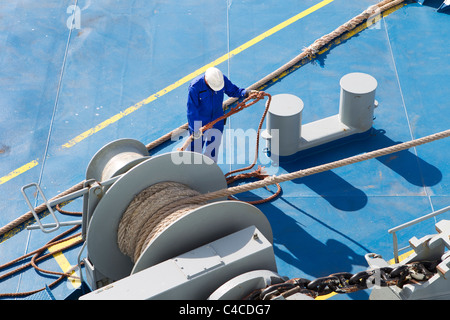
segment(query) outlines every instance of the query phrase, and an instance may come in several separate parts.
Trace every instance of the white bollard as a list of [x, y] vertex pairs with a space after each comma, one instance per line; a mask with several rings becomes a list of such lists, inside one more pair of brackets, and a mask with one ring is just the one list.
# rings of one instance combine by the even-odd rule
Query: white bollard
[[[263, 138], [267, 139], [267, 148], [273, 152], [278, 149], [278, 156], [288, 156], [297, 152], [301, 135], [301, 124], [302, 112], [304, 105], [303, 101], [297, 96], [290, 94], [279, 94], [272, 97], [271, 104], [267, 114], [266, 131], [262, 133]], [[276, 135], [271, 131], [278, 130], [278, 136], [275, 140]], [[273, 148], [275, 143], [278, 143], [278, 148]]]
[[[379, 104], [375, 99], [375, 93], [377, 86], [377, 80], [370, 75], [363, 73], [351, 73], [342, 77], [340, 81], [341, 91], [339, 113], [319, 120], [302, 125], [302, 113], [304, 106], [303, 101], [295, 95], [289, 94], [282, 94], [274, 95], [267, 115], [266, 128], [260, 136], [267, 140], [267, 149], [270, 153], [270, 157], [275, 160], [274, 155], [281, 161], [289, 160], [291, 156], [299, 152], [313, 152], [313, 148], [321, 147], [328, 148], [329, 144], [353, 135], [368, 133], [373, 124], [374, 110]], [[287, 157], [282, 159], [278, 157]]]
[[351, 73], [342, 77], [340, 81], [341, 91], [339, 111], [339, 114], [341, 122], [349, 127], [357, 129], [361, 132], [364, 132], [368, 130], [372, 127], [374, 110], [376, 106], [375, 93], [377, 86], [377, 82], [375, 78], [365, 73]]

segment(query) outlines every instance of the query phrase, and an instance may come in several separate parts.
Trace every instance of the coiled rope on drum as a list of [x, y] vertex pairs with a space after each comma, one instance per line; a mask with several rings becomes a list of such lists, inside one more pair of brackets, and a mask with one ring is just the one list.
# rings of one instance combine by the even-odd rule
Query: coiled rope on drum
[[169, 181], [157, 183], [146, 188], [133, 198], [120, 220], [117, 235], [117, 242], [121, 252], [130, 257], [134, 263], [136, 262], [149, 243], [161, 233], [168, 226], [174, 221], [204, 204], [203, 203], [189, 204], [182, 204], [179, 206], [170, 207], [167, 211], [168, 206], [174, 202], [200, 195], [200, 193], [183, 184]]

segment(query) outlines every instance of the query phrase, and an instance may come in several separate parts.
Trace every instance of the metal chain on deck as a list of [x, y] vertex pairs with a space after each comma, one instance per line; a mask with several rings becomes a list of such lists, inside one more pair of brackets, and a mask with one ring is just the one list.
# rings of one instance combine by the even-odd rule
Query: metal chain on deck
[[282, 283], [275, 284], [264, 288], [255, 290], [243, 299], [245, 300], [269, 300], [281, 296], [286, 298], [297, 293], [301, 293], [313, 298], [331, 293], [346, 294], [363, 290], [377, 286], [381, 287], [394, 286], [401, 288], [406, 284], [423, 282], [428, 280], [437, 273], [436, 267], [442, 260], [428, 261], [412, 262], [407, 264], [394, 267], [385, 267], [372, 269], [353, 274], [346, 272], [335, 273], [325, 277], [321, 277], [312, 281], [304, 278], [298, 278], [290, 279]]

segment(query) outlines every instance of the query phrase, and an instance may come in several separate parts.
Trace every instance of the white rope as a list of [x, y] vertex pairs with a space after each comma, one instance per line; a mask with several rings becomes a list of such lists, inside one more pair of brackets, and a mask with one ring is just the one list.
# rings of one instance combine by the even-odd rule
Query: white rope
[[298, 171], [277, 176], [270, 176], [262, 180], [250, 183], [229, 188], [227, 188], [178, 201], [168, 206], [167, 210], [170, 210], [170, 206], [177, 206], [188, 203], [192, 204], [209, 201], [217, 198], [226, 197], [236, 194], [257, 189], [278, 183], [288, 181], [337, 168], [348, 165], [401, 151], [450, 136], [450, 129], [445, 131], [444, 131], [417, 139], [358, 155], [329, 163]]

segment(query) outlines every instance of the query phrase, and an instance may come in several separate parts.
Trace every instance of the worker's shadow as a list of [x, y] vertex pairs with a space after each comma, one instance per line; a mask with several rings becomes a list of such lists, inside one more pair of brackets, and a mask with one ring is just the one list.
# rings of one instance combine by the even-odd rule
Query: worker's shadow
[[[331, 148], [309, 155], [303, 154], [296, 159], [285, 162], [281, 161], [279, 166], [288, 172], [292, 172], [316, 166], [322, 164], [346, 158], [367, 152], [399, 144], [385, 135], [385, 131], [372, 128], [367, 138], [355, 140], [342, 145]], [[362, 190], [354, 186], [342, 178], [337, 174], [330, 170], [305, 177], [293, 180], [293, 182], [305, 185], [329, 202], [333, 207], [345, 211], [357, 211], [364, 207], [367, 203], [368, 199], [366, 193]], [[396, 173], [412, 185], [420, 187], [429, 187], [438, 184], [442, 178], [442, 174], [439, 169], [417, 156], [412, 150], [405, 150], [377, 158], [376, 159], [381, 163]], [[381, 185], [384, 179], [387, 185], [390, 183], [389, 177], [385, 178], [380, 171], [376, 179], [371, 180], [374, 181], [378, 180]], [[364, 172], [354, 172], [352, 173], [359, 182], [364, 175]], [[383, 188], [383, 186], [377, 185], [372, 186], [362, 183], [367, 190], [374, 188]]]
[[[274, 240], [274, 252], [277, 258], [307, 274], [307, 276], [302, 276], [294, 274], [284, 275], [290, 278], [300, 277], [304, 277], [310, 280], [340, 272], [352, 272], [355, 266], [361, 266], [355, 269], [366, 269], [368, 265], [363, 255], [358, 254], [345, 244], [335, 239], [338, 238], [343, 238], [353, 243], [362, 248], [366, 254], [369, 250], [348, 236], [328, 225], [313, 215], [308, 213], [294, 205], [285, 199], [281, 199], [287, 206], [283, 206], [283, 211], [277, 206], [272, 205], [271, 202], [258, 205], [259, 209], [264, 212], [271, 224]], [[297, 215], [304, 216], [306, 220], [314, 219], [316, 224], [321, 228], [325, 228], [327, 235], [335, 232], [336, 236], [334, 240], [330, 235], [326, 242], [319, 241], [313, 236], [307, 232], [300, 222], [290, 216], [291, 211]], [[359, 291], [349, 296], [354, 299], [367, 300], [368, 296], [365, 291]], [[330, 262], [333, 264], [330, 269]]]

